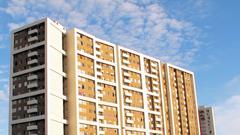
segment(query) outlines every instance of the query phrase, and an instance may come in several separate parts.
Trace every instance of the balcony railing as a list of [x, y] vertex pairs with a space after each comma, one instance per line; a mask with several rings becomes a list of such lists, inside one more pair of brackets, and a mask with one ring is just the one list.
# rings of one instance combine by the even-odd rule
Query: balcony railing
[[38, 31], [38, 29], [33, 29], [28, 31], [28, 35], [30, 35], [34, 33], [37, 33]]
[[132, 95], [133, 94], [127, 91], [125, 91], [125, 96], [127, 96], [131, 97]]
[[38, 52], [37, 51], [33, 51], [33, 52], [28, 53], [28, 57], [37, 56], [38, 54]]
[[34, 113], [38, 112], [38, 109], [36, 108], [29, 108], [27, 111], [27, 113]]
[[97, 49], [100, 49], [100, 45], [96, 43], [95, 46]]
[[37, 64], [38, 63], [38, 59], [31, 59], [33, 60], [29, 60], [27, 63], [28, 65]]
[[130, 64], [129, 60], [127, 60], [123, 59], [122, 63], [123, 61], [123, 64], [128, 64], [126, 65]]
[[34, 99], [27, 101], [27, 105], [33, 105], [38, 103], [38, 100]]
[[128, 117], [133, 117], [133, 113], [127, 112], [126, 115]]
[[38, 126], [36, 125], [29, 125], [31, 126], [27, 126], [27, 129], [28, 131], [33, 130], [37, 130], [38, 128]]
[[31, 75], [27, 77], [28, 82], [29, 81], [38, 79], [38, 75]]
[[127, 103], [132, 103], [132, 100], [130, 98], [126, 98], [125, 101]]
[[28, 42], [30, 42], [38, 40], [38, 37], [37, 36], [33, 36], [33, 37], [28, 38]]
[[27, 85], [27, 88], [34, 88], [38, 87], [38, 83], [35, 81], [36, 82], [32, 82]]

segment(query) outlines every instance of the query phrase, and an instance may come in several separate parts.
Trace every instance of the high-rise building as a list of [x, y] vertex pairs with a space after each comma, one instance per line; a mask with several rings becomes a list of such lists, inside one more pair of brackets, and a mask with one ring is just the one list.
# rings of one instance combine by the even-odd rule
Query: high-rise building
[[9, 134], [14, 135], [63, 135], [67, 122], [65, 115], [64, 115], [66, 108], [67, 97], [64, 85], [67, 76], [65, 72], [65, 64], [66, 52], [64, 48], [64, 38], [66, 31], [61, 25], [54, 22], [49, 19], [43, 19], [17, 29], [12, 32], [11, 64], [10, 99], [10, 127]]
[[198, 111], [199, 111], [199, 115], [200, 127], [201, 135], [216, 135], [215, 124], [214, 115], [214, 111], [212, 107], [199, 106]]
[[12, 36], [11, 67], [10, 100], [10, 116], [9, 135], [105, 135], [200, 135], [198, 116], [196, 92], [194, 76], [192, 72], [170, 64], [161, 62], [160, 60], [103, 40], [99, 39], [94, 36], [75, 28], [67, 31], [58, 23], [47, 18], [24, 26], [13, 31]]

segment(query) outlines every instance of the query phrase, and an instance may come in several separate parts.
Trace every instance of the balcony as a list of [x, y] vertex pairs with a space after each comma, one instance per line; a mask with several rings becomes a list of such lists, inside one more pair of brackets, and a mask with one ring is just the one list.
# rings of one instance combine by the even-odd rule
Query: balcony
[[102, 130], [99, 130], [99, 135], [104, 135], [106, 133]]
[[102, 89], [103, 91], [103, 87], [98, 85], [97, 85], [96, 89], [101, 91]]
[[103, 108], [98, 108], [99, 113], [100, 112], [103, 112], [104, 111]]
[[152, 68], [152, 70], [151, 68], [152, 73], [156, 74], [157, 72], [157, 70]]
[[33, 80], [37, 80], [38, 79], [38, 75], [31, 75], [27, 77], [28, 82], [29, 81]]
[[124, 58], [129, 58], [129, 55], [127, 53], [123, 53], [122, 56]]
[[154, 80], [152, 81], [153, 85], [158, 85], [158, 82]]
[[100, 115], [97, 117], [101, 120], [104, 120], [104, 116]]
[[127, 112], [126, 115], [128, 117], [133, 117], [133, 113]]
[[38, 59], [31, 59], [33, 60], [29, 60], [27, 63], [28, 65], [37, 64], [38, 63]]
[[126, 135], [136, 135], [134, 134], [130, 131], [125, 132], [128, 134]]
[[124, 82], [127, 83], [131, 83], [131, 80], [127, 78], [124, 78]]
[[27, 105], [33, 105], [38, 103], [38, 100], [34, 99], [27, 101]]
[[28, 38], [28, 42], [30, 42], [38, 40], [38, 37], [37, 36], [33, 36], [33, 37]]
[[154, 91], [158, 91], [159, 90], [158, 87], [154, 86], [153, 85], [153, 89]]
[[157, 63], [155, 63], [151, 62], [151, 66], [155, 68], [157, 67]]
[[28, 131], [33, 130], [37, 130], [38, 128], [38, 126], [36, 125], [29, 125], [31, 126], [27, 126], [27, 129]]
[[33, 29], [28, 31], [28, 35], [30, 35], [34, 33], [38, 33], [38, 29]]
[[155, 105], [154, 108], [156, 109], [160, 109], [160, 106], [159, 105]]
[[98, 76], [102, 76], [102, 72], [97, 71], [96, 74]]
[[123, 64], [128, 64], [126, 65], [130, 64], [129, 60], [127, 60], [123, 59], [122, 63], [123, 61]]
[[161, 128], [162, 127], [161, 124], [156, 124], [157, 129], [158, 128]]
[[98, 93], [98, 97], [103, 98], [103, 94], [102, 93]]
[[102, 68], [102, 66], [97, 64], [96, 67], [96, 68], [101, 70]]
[[32, 82], [27, 85], [27, 87], [28, 89], [33, 88], [34, 88], [38, 87], [38, 83], [35, 81], [36, 82]]
[[28, 57], [31, 57], [39, 55], [38, 54], [38, 52], [37, 51], [33, 51], [33, 52], [28, 53]]
[[100, 51], [96, 51], [96, 55], [98, 56], [102, 54], [101, 53]]
[[133, 94], [127, 91], [125, 91], [125, 96], [131, 97], [132, 95]]
[[38, 109], [36, 108], [31, 108], [27, 110], [27, 113], [34, 113], [38, 112]]
[[154, 99], [155, 104], [156, 103], [160, 103], [160, 100], [158, 99]]
[[127, 103], [132, 103], [132, 100], [130, 98], [126, 98], [125, 101]]
[[97, 49], [100, 49], [100, 45], [96, 43], [95, 46]]
[[39, 135], [36, 133], [30, 133], [27, 135]]
[[123, 75], [126, 77], [130, 77], [130, 74], [127, 72], [123, 72]]
[[125, 121], [129, 124], [133, 124], [135, 122], [133, 120], [129, 119], [128, 119]]
[[161, 121], [161, 118], [160, 117], [156, 117], [156, 121]]

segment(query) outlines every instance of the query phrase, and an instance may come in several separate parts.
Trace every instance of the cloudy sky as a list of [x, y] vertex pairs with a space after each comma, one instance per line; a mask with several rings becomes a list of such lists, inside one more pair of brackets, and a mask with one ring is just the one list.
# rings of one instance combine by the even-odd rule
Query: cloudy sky
[[0, 0], [0, 135], [7, 135], [8, 117], [8, 93], [10, 42], [9, 34], [11, 30], [32, 21], [46, 17], [56, 20], [68, 28], [77, 27], [96, 36], [114, 43], [120, 44], [127, 47], [155, 57], [160, 59], [186, 68], [195, 72], [197, 84], [198, 104], [205, 105], [214, 106], [215, 112], [217, 131], [217, 135], [239, 135], [240, 131], [238, 127], [240, 120], [240, 52], [240, 16], [239, 1], [235, 0], [223, 1], [225, 0], [67, 0]]

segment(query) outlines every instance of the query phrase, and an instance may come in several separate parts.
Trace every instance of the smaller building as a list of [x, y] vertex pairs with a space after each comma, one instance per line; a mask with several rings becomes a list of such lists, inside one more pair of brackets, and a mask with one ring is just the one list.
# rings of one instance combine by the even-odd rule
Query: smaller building
[[199, 112], [199, 119], [200, 123], [201, 135], [216, 135], [215, 124], [214, 116], [214, 112], [212, 107], [199, 106], [198, 110]]

